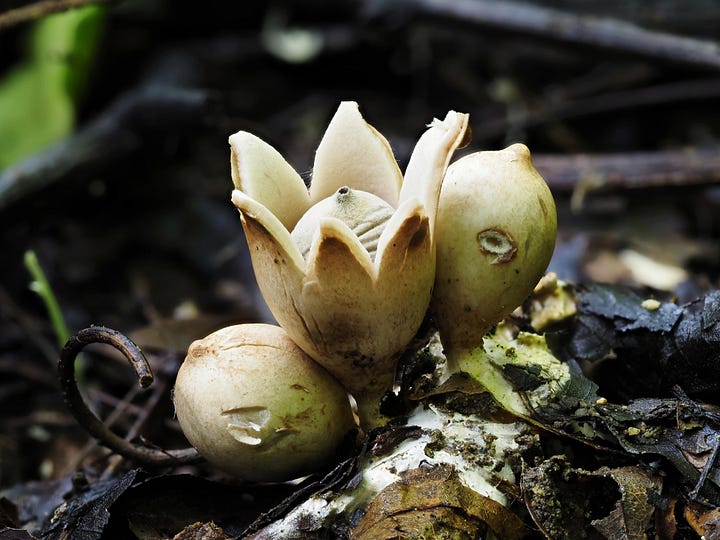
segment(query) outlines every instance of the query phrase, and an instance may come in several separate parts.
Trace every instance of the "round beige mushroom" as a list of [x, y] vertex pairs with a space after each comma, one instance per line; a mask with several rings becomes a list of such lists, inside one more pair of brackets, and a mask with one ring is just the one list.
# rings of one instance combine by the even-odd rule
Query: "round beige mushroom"
[[394, 208], [376, 195], [360, 190], [355, 190], [343, 185], [332, 195], [322, 200], [309, 209], [296, 225], [292, 232], [291, 237], [298, 247], [304, 258], [308, 256], [312, 243], [319, 234], [319, 222], [325, 218], [333, 218], [338, 219], [347, 225], [370, 255], [371, 259], [375, 258], [379, 240], [387, 224], [394, 212]]
[[250, 481], [282, 481], [300, 477], [328, 466], [343, 438], [356, 427], [347, 392], [329, 373], [304, 353], [280, 327], [264, 324], [243, 324], [225, 328], [191, 344], [187, 356], [179, 371], [174, 391], [174, 400], [177, 416], [183, 431], [189, 441], [211, 464], [224, 471]]
[[441, 191], [436, 226], [437, 264], [432, 306], [440, 331], [442, 343], [451, 358], [455, 352], [482, 346], [482, 336], [519, 305], [531, 292], [545, 271], [553, 253], [557, 229], [556, 207], [548, 186], [533, 165], [528, 147], [521, 144], [515, 144], [503, 150], [477, 152], [463, 157], [448, 168]]

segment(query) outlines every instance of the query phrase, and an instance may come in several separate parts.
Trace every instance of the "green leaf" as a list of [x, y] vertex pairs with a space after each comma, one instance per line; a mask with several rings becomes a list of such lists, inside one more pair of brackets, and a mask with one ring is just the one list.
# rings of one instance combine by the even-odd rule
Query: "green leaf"
[[73, 130], [76, 116], [76, 106], [86, 84], [101, 32], [105, 9], [95, 6], [89, 6], [42, 18], [34, 24], [30, 37], [30, 46], [27, 57], [7, 73], [0, 83], [0, 170], [40, 150], [50, 144], [65, 137]]
[[73, 104], [66, 93], [54, 79], [59, 76], [50, 69], [44, 69], [36, 64], [25, 64], [18, 67], [6, 77], [0, 89], [0, 170], [37, 151], [70, 133], [74, 124], [74, 115]]

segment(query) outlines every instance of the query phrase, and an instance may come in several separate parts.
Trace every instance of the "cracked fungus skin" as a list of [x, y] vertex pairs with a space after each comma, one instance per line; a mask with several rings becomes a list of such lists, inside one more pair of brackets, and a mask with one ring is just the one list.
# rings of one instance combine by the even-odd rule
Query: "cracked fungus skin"
[[299, 477], [325, 466], [346, 434], [355, 426], [346, 391], [331, 375], [299, 349], [280, 327], [262, 324], [245, 324], [225, 328], [193, 343], [179, 371], [174, 392], [174, 400], [178, 420], [189, 442], [211, 463], [220, 469], [249, 481], [281, 481]]

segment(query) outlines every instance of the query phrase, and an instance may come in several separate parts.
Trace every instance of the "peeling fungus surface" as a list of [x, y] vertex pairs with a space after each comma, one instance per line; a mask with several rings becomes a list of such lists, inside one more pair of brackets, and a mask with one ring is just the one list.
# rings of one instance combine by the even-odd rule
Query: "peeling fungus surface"
[[266, 426], [272, 413], [265, 407], [241, 407], [224, 411], [220, 414], [228, 419], [227, 430], [238, 442], [253, 446], [257, 446], [263, 443], [263, 430]]

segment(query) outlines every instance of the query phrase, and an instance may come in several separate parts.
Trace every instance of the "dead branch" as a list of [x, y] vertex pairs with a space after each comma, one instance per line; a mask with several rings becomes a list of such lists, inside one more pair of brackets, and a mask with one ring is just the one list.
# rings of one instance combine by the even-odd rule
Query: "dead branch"
[[70, 338], [61, 352], [58, 367], [60, 384], [64, 399], [70, 411], [84, 429], [104, 445], [121, 455], [149, 466], [166, 466], [199, 462], [201, 458], [195, 449], [191, 447], [179, 450], [163, 450], [135, 444], [115, 434], [87, 406], [79, 390], [75, 376], [75, 361], [79, 352], [91, 343], [104, 343], [110, 345], [123, 354], [136, 373], [139, 385], [143, 388], [150, 386], [154, 379], [148, 363], [140, 349], [124, 335], [114, 330], [99, 326], [94, 326], [82, 330]]
[[588, 116], [649, 107], [664, 104], [714, 99], [720, 96], [720, 79], [714, 77], [690, 80], [686, 80], [634, 89], [624, 90], [569, 100], [543, 103], [539, 108], [530, 111], [520, 119], [507, 115], [501, 118], [485, 120], [481, 125], [473, 126], [473, 140], [482, 140], [504, 136], [511, 128], [516, 129], [521, 128], [525, 129], [540, 126], [549, 122], [555, 122]]
[[[646, 29], [619, 19], [575, 14], [565, 11], [520, 2], [499, 0], [457, 0], [450, 2], [443, 0], [403, 0], [402, 7], [423, 15], [439, 16], [468, 23], [522, 33], [579, 44], [631, 53], [686, 64], [720, 69], [720, 45], [715, 41], [686, 37], [660, 31]], [[398, 9], [398, 2], [366, 2], [366, 10], [370, 16], [380, 15], [382, 10]]]
[[616, 154], [578, 154], [569, 156], [541, 154], [534, 156], [533, 161], [554, 192], [571, 192], [581, 185], [592, 185], [593, 189], [610, 188], [636, 189], [663, 186], [701, 185], [720, 182], [720, 147], [709, 148], [651, 152], [640, 152]]
[[50, 14], [80, 7], [90, 4], [101, 4], [110, 3], [116, 0], [39, 0], [41, 1], [28, 2], [23, 5], [5, 10], [0, 13], [0, 30], [22, 23], [36, 20]]

